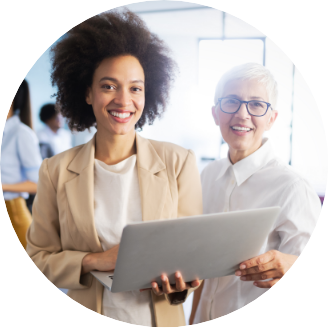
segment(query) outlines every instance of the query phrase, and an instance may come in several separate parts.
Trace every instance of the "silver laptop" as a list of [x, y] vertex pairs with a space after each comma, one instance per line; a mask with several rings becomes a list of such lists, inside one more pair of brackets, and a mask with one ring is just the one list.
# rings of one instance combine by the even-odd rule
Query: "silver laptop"
[[103, 285], [114, 293], [119, 292], [136, 290], [151, 287], [151, 282], [155, 281], [161, 286], [160, 274], [168, 274], [170, 283], [175, 284], [174, 273], [179, 270], [187, 283], [196, 279], [206, 279], [234, 274], [240, 263], [258, 255], [280, 211], [280, 207], [272, 207], [259, 209], [202, 215], [176, 219], [168, 219], [127, 225], [123, 231], [116, 264], [115, 272], [103, 272], [95, 271], [91, 272]]

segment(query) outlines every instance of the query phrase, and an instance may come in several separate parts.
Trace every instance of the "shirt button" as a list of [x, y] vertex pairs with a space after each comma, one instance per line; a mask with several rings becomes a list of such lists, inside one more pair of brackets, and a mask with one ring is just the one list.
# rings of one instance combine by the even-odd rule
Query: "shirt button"
[[231, 183], [233, 186], [235, 183], [235, 181], [232, 180]]

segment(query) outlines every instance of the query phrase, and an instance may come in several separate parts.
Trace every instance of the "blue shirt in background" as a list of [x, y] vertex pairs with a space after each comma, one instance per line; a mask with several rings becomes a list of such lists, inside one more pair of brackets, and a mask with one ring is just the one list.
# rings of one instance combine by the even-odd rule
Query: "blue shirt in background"
[[[14, 115], [6, 121], [3, 136], [1, 148], [1, 180], [2, 184], [13, 184], [23, 182], [28, 180], [37, 183], [38, 179], [38, 172], [42, 161], [40, 153], [39, 144], [37, 137], [33, 130], [26, 125], [22, 123], [17, 115]], [[22, 193], [4, 192], [3, 194], [5, 200], [10, 200], [19, 197], [28, 198], [28, 193]]]

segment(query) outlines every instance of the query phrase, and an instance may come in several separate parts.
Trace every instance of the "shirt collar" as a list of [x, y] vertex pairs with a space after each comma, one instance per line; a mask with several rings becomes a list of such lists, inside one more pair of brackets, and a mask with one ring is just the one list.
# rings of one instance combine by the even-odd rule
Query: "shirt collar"
[[220, 161], [221, 163], [219, 170], [218, 176], [216, 177], [215, 181], [219, 180], [226, 172], [228, 169], [228, 168], [232, 166], [232, 165], [228, 157], [226, 158], [224, 158]]
[[13, 116], [6, 120], [5, 126], [4, 128], [4, 132], [3, 132], [4, 134], [11, 130], [13, 128], [17, 126], [20, 122], [19, 116], [17, 115], [13, 115]]
[[232, 167], [235, 178], [238, 186], [239, 186], [250, 177], [259, 170], [267, 164], [270, 160], [274, 158], [274, 153], [270, 142], [268, 138], [264, 138], [262, 142], [262, 146], [257, 150], [253, 153], [247, 157], [233, 165], [228, 158], [224, 158], [221, 166], [220, 171], [216, 179], [217, 180], [223, 176], [229, 167]]

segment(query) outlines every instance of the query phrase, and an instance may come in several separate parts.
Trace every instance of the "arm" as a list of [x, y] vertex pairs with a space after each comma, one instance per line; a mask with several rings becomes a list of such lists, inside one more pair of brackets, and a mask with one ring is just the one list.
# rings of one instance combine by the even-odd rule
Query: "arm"
[[86, 255], [83, 259], [81, 264], [82, 268], [81, 273], [82, 275], [94, 270], [103, 271], [109, 271], [114, 270], [117, 258], [119, 247], [119, 245], [117, 245], [104, 252], [98, 253], [90, 253]]
[[18, 155], [20, 160], [21, 168], [24, 173], [26, 180], [22, 182], [13, 184], [7, 184], [3, 185], [3, 190], [10, 192], [27, 192], [31, 194], [35, 194], [37, 190], [38, 172], [40, 168], [42, 160], [41, 158], [38, 140], [35, 134], [30, 128], [24, 127], [25, 128], [20, 128], [17, 141], [17, 147]]
[[10, 192], [26, 192], [31, 194], [35, 194], [37, 190], [37, 184], [31, 181], [24, 181], [24, 182], [13, 184], [3, 184], [2, 187], [3, 191]]
[[42, 164], [39, 173], [39, 179], [36, 196], [33, 207], [33, 221], [27, 233], [27, 252], [31, 258], [44, 275], [59, 288], [78, 289], [87, 288], [91, 282], [90, 275], [81, 276], [81, 265], [83, 258], [89, 253], [76, 250], [63, 250], [61, 244], [59, 217], [57, 202], [57, 192], [54, 187], [50, 178], [48, 170], [48, 158]]
[[193, 301], [191, 313], [189, 321], [190, 326], [191, 325], [193, 324], [196, 312], [200, 299], [203, 288], [204, 283], [203, 280], [199, 288], [195, 290], [193, 298]]
[[[295, 262], [308, 241], [314, 228], [320, 213], [321, 207], [320, 200], [312, 188], [305, 180], [300, 180], [285, 190], [280, 201], [281, 208], [281, 212], [277, 221], [275, 229], [280, 238], [281, 242], [277, 250], [271, 250], [261, 255], [240, 264], [240, 268], [235, 273], [243, 281], [254, 281], [254, 285], [260, 288], [270, 288], [280, 280]], [[267, 281], [262, 280], [272, 279]]]

